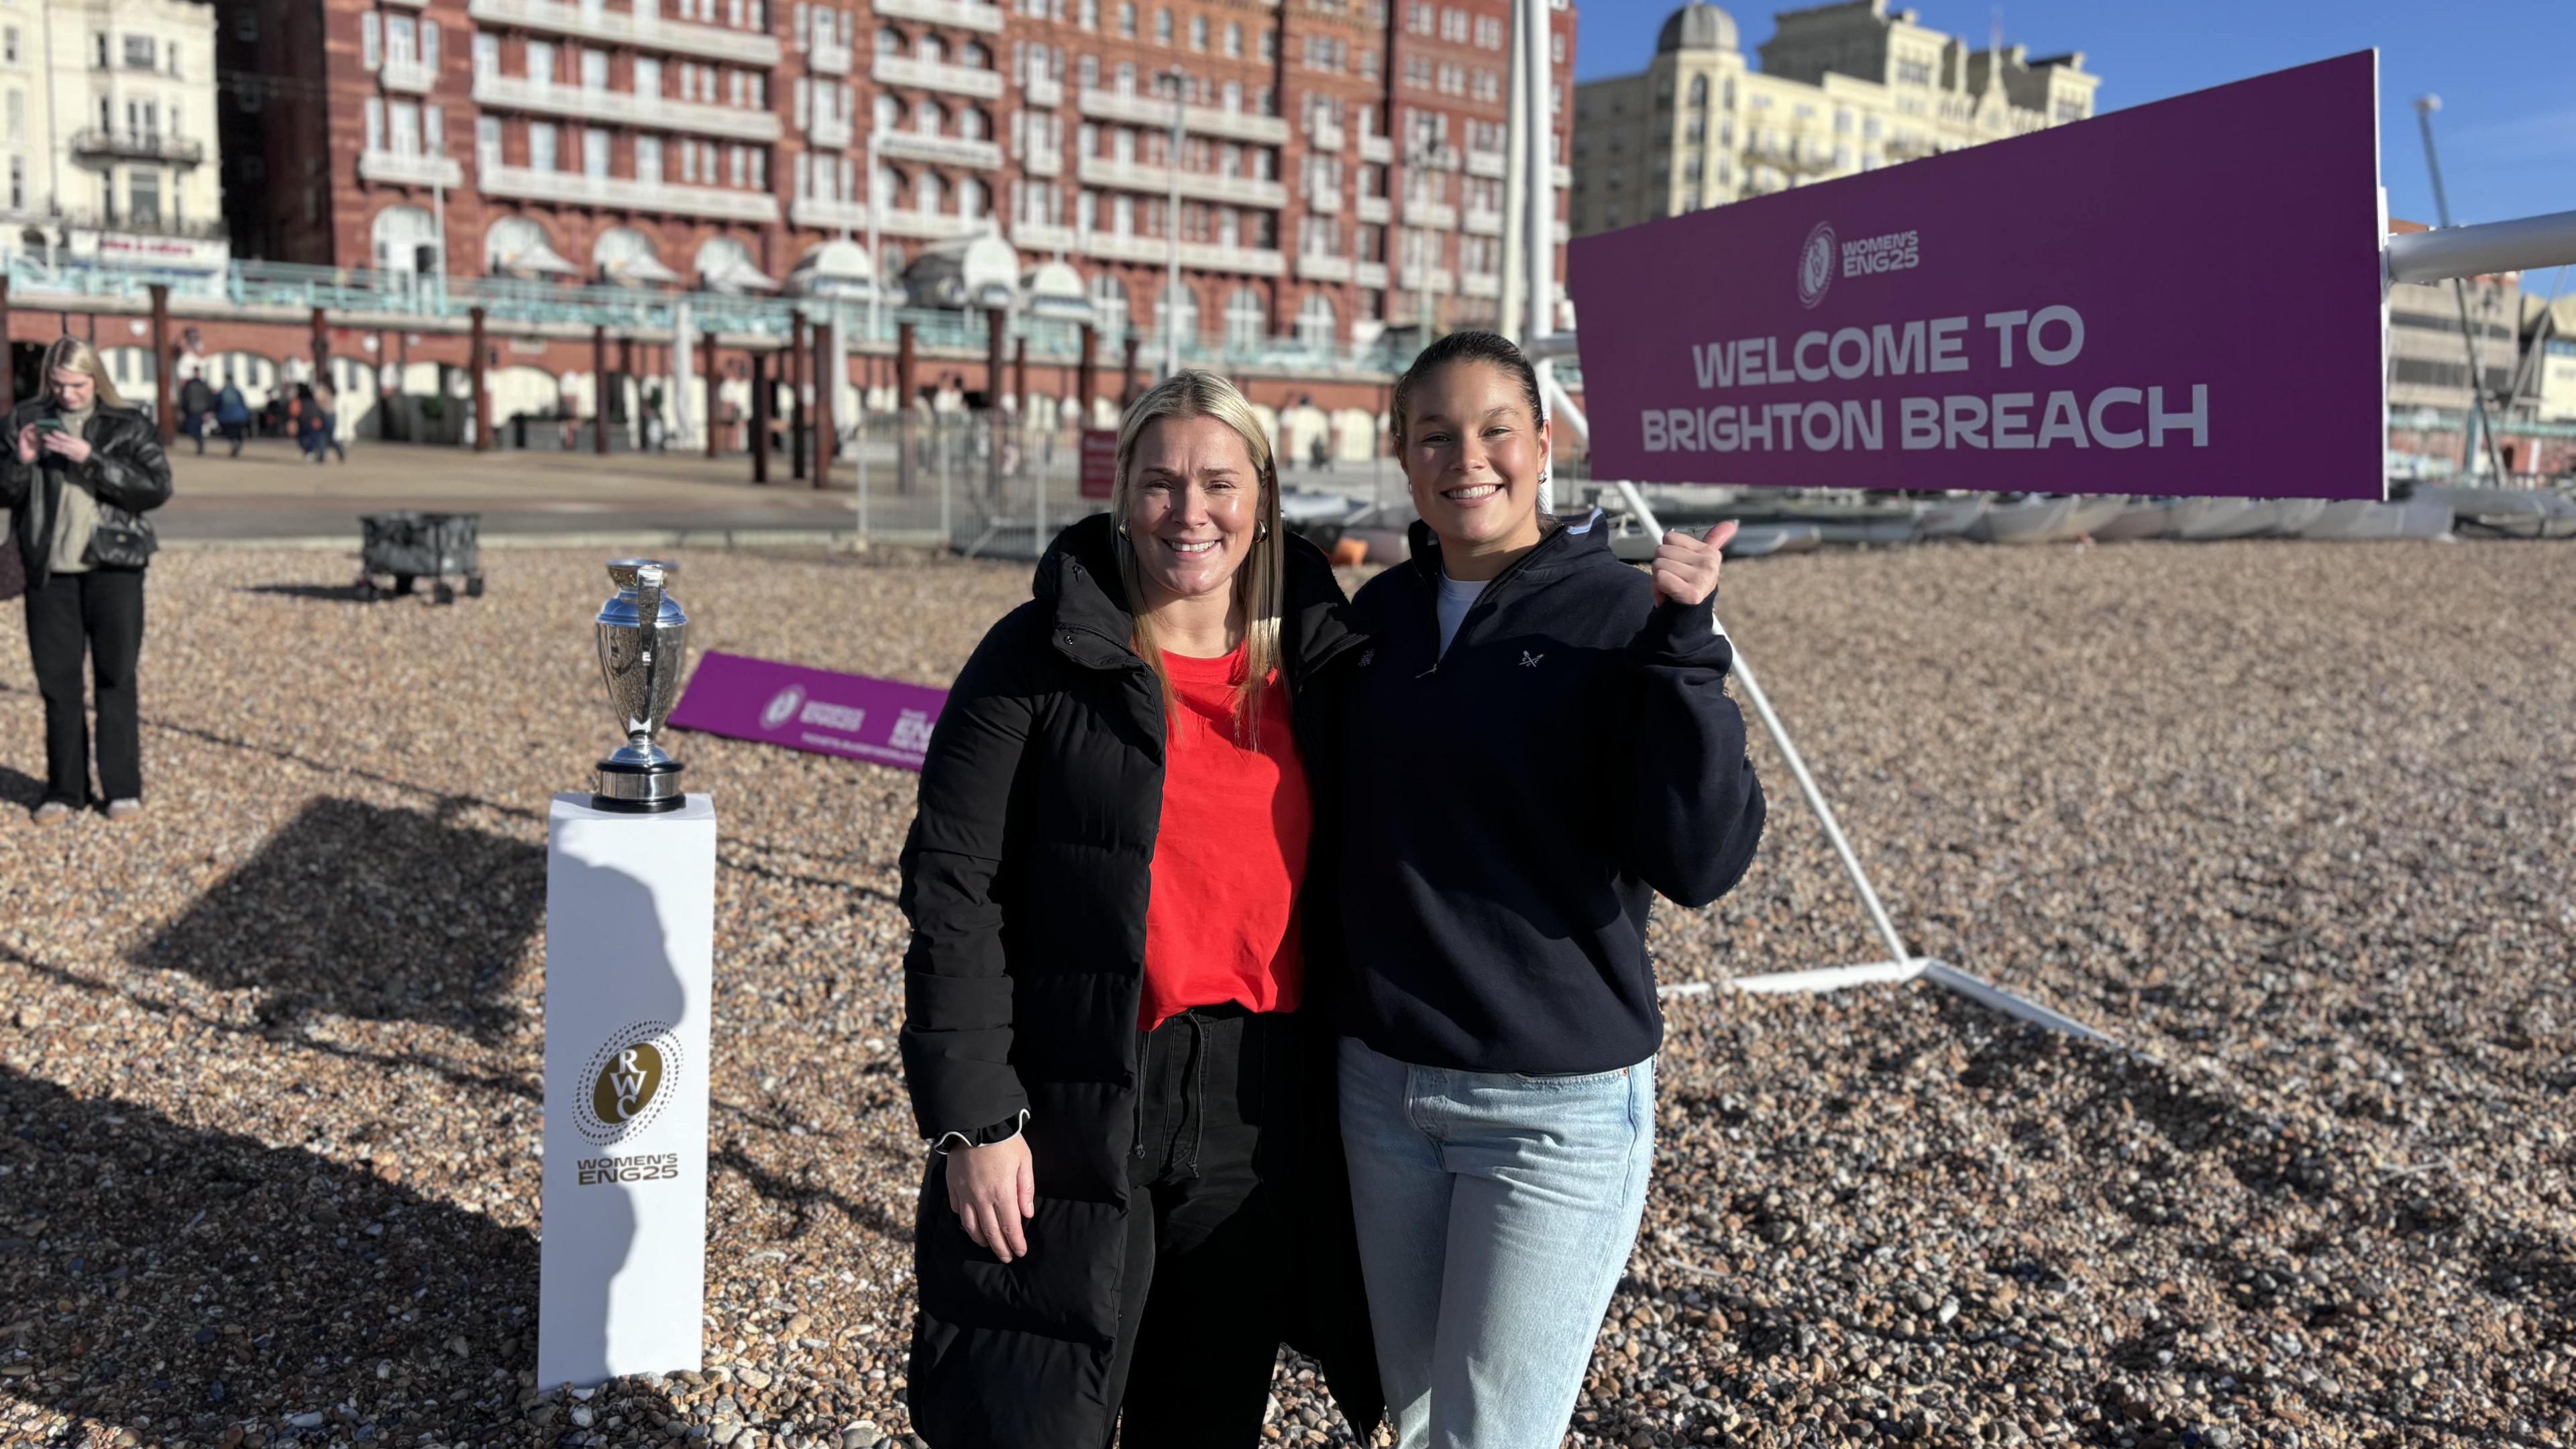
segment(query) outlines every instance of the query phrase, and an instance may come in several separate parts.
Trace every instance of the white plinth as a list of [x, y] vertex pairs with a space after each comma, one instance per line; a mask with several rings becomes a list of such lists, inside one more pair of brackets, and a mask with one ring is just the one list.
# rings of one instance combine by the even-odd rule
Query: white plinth
[[682, 810], [658, 814], [613, 813], [592, 808], [587, 793], [555, 795], [549, 820], [543, 1200], [538, 1376], [540, 1387], [593, 1384], [611, 1376], [701, 1369], [708, 1120], [708, 1079], [716, 819], [709, 796], [689, 795]]

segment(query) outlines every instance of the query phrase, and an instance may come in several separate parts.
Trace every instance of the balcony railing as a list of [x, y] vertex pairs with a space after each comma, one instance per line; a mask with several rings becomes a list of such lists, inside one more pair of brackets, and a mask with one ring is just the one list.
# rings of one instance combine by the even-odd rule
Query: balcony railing
[[1312, 148], [1322, 152], [1337, 153], [1343, 150], [1346, 144], [1346, 131], [1339, 123], [1326, 118], [1319, 112], [1308, 128]]
[[1473, 298], [1498, 298], [1501, 290], [1501, 277], [1497, 274], [1467, 273], [1460, 280], [1460, 290], [1462, 295]]
[[433, 89], [438, 74], [435, 66], [415, 56], [389, 55], [383, 59], [379, 72], [381, 82], [385, 89], [423, 95]]
[[768, 34], [665, 19], [652, 8], [659, 0], [639, 0], [645, 8], [633, 11], [609, 11], [548, 0], [469, 0], [468, 13], [473, 20], [633, 45], [640, 48], [705, 57], [764, 67], [777, 65], [783, 52], [777, 40]]
[[923, 239], [940, 240], [977, 235], [989, 229], [993, 223], [990, 217], [967, 217], [942, 213], [932, 213], [888, 207], [878, 222], [878, 229], [885, 235]]
[[[1183, 126], [1187, 132], [1269, 144], [1284, 144], [1290, 139], [1291, 127], [1284, 118], [1189, 104], [1183, 107]], [[1089, 87], [1079, 93], [1079, 109], [1087, 116], [1150, 127], [1167, 128], [1172, 120], [1172, 103], [1166, 98]]]
[[849, 146], [853, 136], [853, 124], [847, 116], [835, 114], [825, 109], [817, 96], [810, 110], [806, 132], [810, 147], [821, 149], [840, 149]]
[[973, 68], [940, 61], [926, 61], [918, 58], [882, 55], [873, 60], [870, 77], [880, 84], [948, 91], [986, 99], [998, 99], [1003, 93], [1005, 77], [998, 71]]
[[478, 167], [478, 188], [488, 194], [650, 213], [659, 212], [759, 223], [775, 223], [780, 215], [776, 198], [768, 193], [558, 171], [541, 171], [522, 166], [488, 165]]
[[360, 178], [370, 182], [428, 187], [439, 186], [454, 188], [461, 186], [461, 168], [455, 158], [443, 155], [397, 153], [386, 149], [362, 150], [358, 170]]
[[1014, 245], [1024, 251], [1043, 253], [1070, 253], [1079, 245], [1073, 228], [1048, 223], [1020, 222], [1011, 228], [1011, 239]]
[[1307, 208], [1310, 212], [1321, 215], [1338, 215], [1343, 209], [1343, 198], [1339, 186], [1328, 184], [1309, 188], [1307, 199]]
[[[878, 133], [878, 146], [881, 154], [891, 157], [989, 169], [1003, 165], [1002, 147], [994, 141], [932, 135], [909, 131], [889, 130]], [[1031, 166], [1025, 169], [1035, 172], [1039, 168]]]
[[1387, 197], [1362, 195], [1356, 199], [1355, 214], [1360, 222], [1383, 225], [1388, 223], [1392, 216], [1391, 203]]
[[907, 19], [999, 34], [1005, 23], [1004, 13], [1000, 5], [976, 3], [972, 0], [875, 0], [873, 11], [876, 17]]
[[789, 208], [789, 220], [795, 226], [827, 230], [847, 229], [854, 232], [864, 230], [867, 223], [867, 209], [864, 203], [852, 200], [803, 197], [792, 201]]
[[854, 67], [853, 47], [839, 40], [837, 29], [818, 20], [813, 26], [806, 56], [806, 68], [815, 75], [848, 76]]
[[133, 131], [91, 128], [78, 131], [72, 139], [72, 149], [77, 155], [166, 162], [177, 165], [194, 166], [204, 161], [204, 148], [202, 142], [156, 131]]
[[1389, 269], [1383, 262], [1359, 262], [1354, 266], [1353, 279], [1356, 284], [1364, 288], [1384, 290], [1389, 286]]
[[[1276, 210], [1286, 204], [1285, 186], [1278, 182], [1192, 171], [1185, 168], [1178, 172], [1177, 188], [1182, 196]], [[1086, 155], [1079, 159], [1077, 175], [1082, 184], [1164, 194], [1175, 184], [1171, 168]]]
[[471, 93], [477, 105], [539, 112], [579, 119], [616, 122], [752, 141], [776, 141], [784, 135], [781, 122], [774, 112], [678, 101], [611, 90], [549, 85], [487, 71], [477, 71]]
[[1480, 177], [1499, 178], [1505, 175], [1509, 163], [1505, 152], [1469, 149], [1465, 156], [1465, 167], [1467, 174]]
[[1408, 198], [1403, 207], [1404, 223], [1408, 226], [1444, 231], [1456, 229], [1458, 224], [1458, 208], [1447, 203], [1426, 201]]
[[1353, 273], [1353, 262], [1349, 257], [1325, 254], [1300, 254], [1295, 261], [1296, 275], [1302, 280], [1339, 282], [1351, 280]]
[[1023, 97], [1027, 104], [1038, 107], [1053, 108], [1061, 105], [1064, 95], [1063, 83], [1052, 76], [1033, 74], [1023, 84]]
[[1391, 164], [1394, 158], [1393, 142], [1388, 136], [1373, 134], [1363, 134], [1359, 141], [1360, 156], [1365, 161], [1381, 164]]
[[1034, 177], [1058, 177], [1062, 171], [1062, 157], [1058, 144], [1050, 142], [1032, 147], [1023, 158], [1022, 167], [1025, 174]]
[[1504, 227], [1502, 212], [1471, 206], [1463, 214], [1462, 229], [1468, 233], [1486, 236], [1498, 236], [1502, 234]]
[[[1177, 248], [1180, 264], [1194, 269], [1271, 276], [1285, 274], [1285, 254], [1275, 250], [1262, 250], [1218, 244], [1182, 242]], [[1163, 238], [1116, 234], [1095, 230], [1080, 238], [1084, 253], [1105, 259], [1159, 265], [1167, 259], [1167, 243]]]

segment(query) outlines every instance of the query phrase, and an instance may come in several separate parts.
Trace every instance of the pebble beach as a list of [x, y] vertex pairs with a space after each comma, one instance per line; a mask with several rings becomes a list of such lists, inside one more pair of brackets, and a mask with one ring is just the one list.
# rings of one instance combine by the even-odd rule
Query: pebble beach
[[[2550, 543], [2243, 543], [1819, 552], [1728, 564], [1718, 609], [1794, 733], [1911, 947], [2095, 1027], [2109, 1046], [2023, 1024], [1927, 982], [1756, 997], [1726, 978], [1885, 959], [1824, 837], [1756, 725], [1771, 825], [1749, 876], [1706, 912], [1659, 906], [1651, 941], [1670, 999], [1655, 1188], [1573, 1425], [1579, 1446], [1922, 1444], [2160, 1446], [2576, 1445], [2576, 554]], [[589, 628], [607, 586], [599, 550], [492, 549], [482, 599], [359, 602], [334, 551], [171, 550], [153, 565], [142, 677], [147, 813], [37, 828], [42, 717], [14, 604], [0, 622], [0, 1443], [38, 1445], [656, 1445], [836, 1449], [909, 1444], [903, 1379], [920, 1164], [894, 1043], [902, 1003], [896, 857], [912, 812], [912, 774], [698, 734], [669, 740], [720, 814], [705, 1371], [569, 1391], [535, 1382], [546, 806], [616, 740]], [[989, 622], [1028, 594], [1028, 565], [741, 548], [678, 554], [694, 654], [712, 649], [945, 685]], [[1281, 1445], [1356, 1443], [1302, 1363], [1284, 1357], [1266, 1437]], [[1618, 765], [1624, 742], [1567, 740], [1568, 769]]]

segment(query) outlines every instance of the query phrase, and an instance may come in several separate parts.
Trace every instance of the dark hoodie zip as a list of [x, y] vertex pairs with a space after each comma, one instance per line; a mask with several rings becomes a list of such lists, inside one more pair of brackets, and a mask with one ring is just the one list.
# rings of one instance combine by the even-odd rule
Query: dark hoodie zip
[[[1513, 561], [1485, 585], [1446, 647], [1435, 651], [1432, 665], [1414, 677], [1425, 678], [1437, 674], [1448, 653], [1453, 652], [1475, 624], [1497, 607], [1494, 602], [1506, 584], [1512, 582], [1563, 537], [1589, 528], [1600, 518], [1598, 509], [1583, 525], [1563, 525], [1546, 531], [1539, 543]], [[1439, 580], [1445, 576], [1445, 566], [1435, 570], [1423, 567], [1428, 560], [1418, 551], [1407, 561], [1418, 581], [1428, 587], [1434, 638], [1438, 635]], [[1436, 535], [1417, 521], [1424, 532], [1436, 550]]]

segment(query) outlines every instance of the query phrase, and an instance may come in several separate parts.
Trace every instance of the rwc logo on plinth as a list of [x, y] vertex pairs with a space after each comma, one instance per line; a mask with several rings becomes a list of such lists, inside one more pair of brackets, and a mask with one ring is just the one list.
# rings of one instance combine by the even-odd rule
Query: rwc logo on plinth
[[945, 689], [712, 651], [701, 660], [670, 720], [672, 726], [918, 770], [946, 696]]

